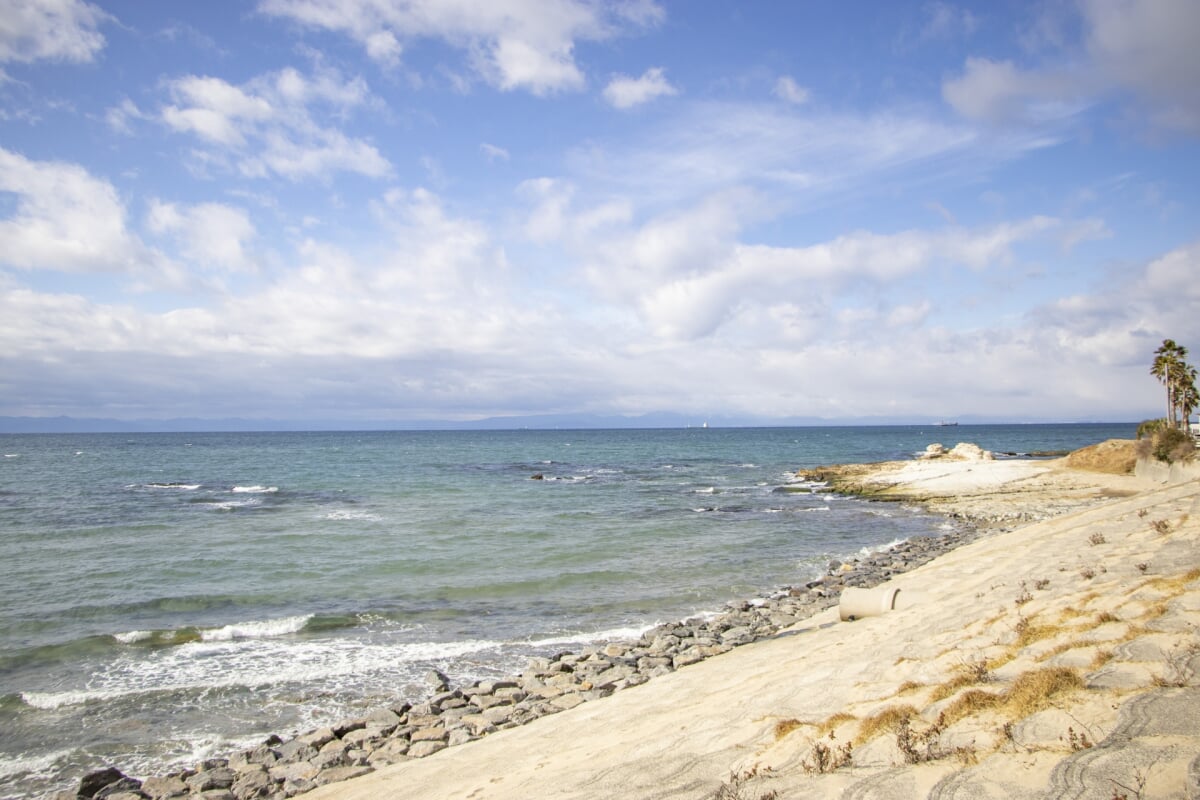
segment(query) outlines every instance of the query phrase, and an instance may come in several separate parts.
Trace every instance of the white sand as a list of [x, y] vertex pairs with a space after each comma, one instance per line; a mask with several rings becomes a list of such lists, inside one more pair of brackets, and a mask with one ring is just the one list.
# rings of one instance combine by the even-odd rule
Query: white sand
[[[1118, 786], [1138, 788], [1146, 798], [1186, 796], [1200, 772], [1200, 655], [1200, 577], [1178, 578], [1200, 565], [1200, 482], [1165, 487], [1113, 476], [1075, 474], [1044, 462], [991, 461], [970, 463], [914, 462], [896, 476], [917, 493], [1002, 497], [1015, 487], [1043, 485], [1051, 504], [1065, 496], [1090, 506], [962, 547], [891, 582], [926, 599], [912, 608], [842, 624], [833, 608], [767, 641], [756, 643], [560, 714], [304, 795], [312, 800], [374, 798], [460, 798], [500, 800], [539, 798], [701, 798], [718, 796], [758, 800], [774, 790], [780, 798], [845, 797], [1111, 797]], [[863, 720], [882, 709], [909, 704], [918, 712], [911, 728], [923, 731], [965, 691], [1004, 693], [1024, 674], [1054, 666], [1066, 667], [1082, 686], [1050, 697], [1045, 709], [984, 709], [959, 720], [931, 739], [930, 761], [909, 765], [891, 728], [855, 745], [851, 762], [828, 774], [813, 774], [815, 741], [836, 749], [857, 736]], [[935, 701], [936, 686], [976, 669], [989, 679]], [[816, 725], [839, 713], [853, 717], [834, 728], [835, 739], [820, 738]], [[758, 777], [729, 780], [757, 767]]]

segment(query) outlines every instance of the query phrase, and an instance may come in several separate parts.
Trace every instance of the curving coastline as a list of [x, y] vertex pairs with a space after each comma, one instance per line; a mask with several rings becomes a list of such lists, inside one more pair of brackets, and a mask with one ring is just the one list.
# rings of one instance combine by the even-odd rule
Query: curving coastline
[[[771, 786], [784, 786], [798, 773], [806, 780], [825, 781], [802, 767], [822, 739], [810, 735], [818, 720], [805, 720], [792, 693], [785, 702], [763, 703], [778, 690], [745, 693], [735, 688], [749, 676], [770, 677], [773, 685], [798, 680], [794, 671], [781, 671], [778, 659], [797, 663], [794, 668], [809, 672], [801, 684], [819, 683], [828, 661], [812, 654], [830, 646], [858, 651], [851, 674], [877, 663], [882, 654], [868, 650], [854, 633], [904, 618], [901, 613], [851, 626], [834, 624], [829, 608], [843, 585], [868, 586], [890, 579], [913, 578], [970, 549], [992, 546], [1006, 534], [998, 525], [995, 534], [930, 564], [926, 563], [976, 537], [970, 528], [933, 539], [912, 541], [849, 565], [833, 564], [827, 576], [753, 604], [743, 604], [712, 620], [691, 620], [654, 629], [636, 643], [614, 644], [532, 663], [520, 677], [453, 689], [432, 674], [431, 699], [416, 706], [389, 709], [287, 742], [273, 740], [252, 751], [205, 763], [193, 772], [113, 786], [123, 778], [112, 771], [91, 781], [138, 796], [157, 797], [204, 793], [212, 797], [289, 796], [332, 781], [356, 780], [314, 791], [311, 797], [454, 796], [466, 785], [446, 783], [445, 775], [431, 782], [425, 766], [450, 758], [488, 791], [476, 796], [516, 797], [504, 777], [511, 769], [524, 776], [521, 792], [539, 784], [531, 760], [558, 767], [558, 789], [543, 788], [545, 796], [587, 796], [596, 782], [631, 796], [705, 797], [755, 766], [771, 767]], [[995, 470], [996, 462], [960, 467], [896, 478], [914, 462], [898, 462], [858, 472], [856, 480], [868, 475], [887, 476], [889, 498], [942, 503], [957, 516], [1010, 525], [1014, 517], [989, 515], [981, 497], [1003, 498], [998, 507], [1012, 511], [1009, 501], [1022, 495], [1035, 507], [1033, 486], [1042, 486], [1044, 499], [1054, 493], [1072, 495], [1075, 509], [1155, 498], [1163, 489], [1126, 480], [1091, 477], [1058, 465], [1047, 472]], [[681, 773], [680, 759], [635, 734], [647, 724], [637, 709], [651, 707], [666, 731], [682, 721], [691, 734], [665, 737], [685, 753], [698, 754]], [[564, 761], [551, 745], [561, 737], [589, 743], [608, 760]], [[870, 758], [855, 754], [855, 762], [828, 774], [843, 780], [871, 767]], [[660, 779], [660, 790], [634, 781], [636, 769], [649, 766]], [[756, 731], [767, 718], [797, 724], [781, 736], [779, 727]], [[947, 495], [945, 483], [953, 473], [960, 484], [972, 472], [968, 487]], [[740, 706], [771, 710], [755, 722]], [[775, 750], [786, 743], [792, 753], [780, 762]], [[747, 753], [773, 756], [765, 761], [746, 762]], [[485, 737], [465, 749], [446, 746]], [[731, 737], [733, 750], [713, 743]], [[1052, 515], [1058, 506], [1043, 506], [1039, 514]], [[931, 490], [931, 482], [942, 481], [943, 494]], [[1013, 589], [1011, 580], [1001, 583], [1004, 595]], [[489, 774], [496, 779], [491, 785], [476, 776]], [[523, 727], [523, 723], [545, 716], [538, 725]], [[584, 705], [567, 715], [556, 712]]]

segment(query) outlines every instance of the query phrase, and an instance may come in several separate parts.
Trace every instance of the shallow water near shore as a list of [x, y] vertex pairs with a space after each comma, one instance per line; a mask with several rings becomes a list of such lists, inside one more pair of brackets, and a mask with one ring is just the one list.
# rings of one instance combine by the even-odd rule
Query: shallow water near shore
[[0, 435], [0, 797], [33, 797], [73, 785], [85, 771], [110, 762], [133, 774], [160, 773], [277, 733], [293, 733], [427, 692], [421, 676], [437, 667], [458, 683], [519, 671], [528, 657], [634, 635], [654, 623], [717, 611], [724, 603], [813, 578], [830, 559], [945, 530], [948, 522], [916, 510], [812, 493], [796, 483], [795, 469], [814, 465], [908, 458], [932, 442], [970, 441], [1001, 452], [1069, 450], [1109, 438], [1132, 438], [1134, 425], [1001, 426], [549, 431]]

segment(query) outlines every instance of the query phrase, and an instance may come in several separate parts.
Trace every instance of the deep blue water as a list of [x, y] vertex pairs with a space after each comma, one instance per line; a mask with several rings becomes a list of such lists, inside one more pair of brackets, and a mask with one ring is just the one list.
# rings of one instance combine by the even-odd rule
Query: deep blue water
[[154, 773], [276, 733], [298, 732], [399, 697], [421, 697], [423, 673], [435, 666], [459, 681], [518, 671], [528, 656], [634, 634], [657, 622], [718, 610], [726, 602], [810, 579], [829, 559], [944, 529], [948, 522], [912, 509], [783, 489], [803, 466], [909, 458], [932, 442], [970, 441], [995, 451], [1069, 450], [1109, 438], [1131, 438], [1135, 425], [1078, 425], [454, 432], [110, 434], [0, 435], [0, 797], [29, 797], [71, 785], [86, 770], [106, 761], [135, 772]]

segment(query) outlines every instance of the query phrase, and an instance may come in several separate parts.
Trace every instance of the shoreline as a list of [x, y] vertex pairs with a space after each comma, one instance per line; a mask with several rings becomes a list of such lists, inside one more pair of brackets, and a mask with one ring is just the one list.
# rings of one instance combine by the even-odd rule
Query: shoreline
[[[387, 771], [390, 763], [414, 764], [449, 747], [451, 751], [472, 750], [450, 746], [495, 739], [536, 719], [571, 717], [559, 713], [593, 700], [633, 693], [625, 691], [659, 678], [638, 691], [652, 691], [661, 681], [684, 679], [712, 655], [749, 651], [786, 639], [802, 622], [806, 627], [827, 616], [843, 586], [873, 586], [905, 574], [966, 545], [998, 535], [992, 520], [980, 516], [981, 526], [964, 527], [936, 538], [920, 537], [846, 564], [832, 564], [828, 574], [803, 586], [765, 598], [761, 603], [743, 602], [711, 620], [690, 620], [658, 626], [632, 645], [617, 643], [532, 661], [522, 676], [457, 688], [446, 686], [443, 675], [430, 673], [432, 695], [427, 702], [384, 710], [330, 728], [309, 732], [286, 742], [275, 736], [254, 750], [204, 762], [198, 770], [135, 782], [126, 778], [125, 788], [152, 798], [182, 792], [217, 792], [229, 797], [281, 797], [311, 790], [322, 784], [339, 783], [337, 788], [355, 785], [342, 782], [355, 777], [370, 782]], [[92, 784], [108, 785], [125, 778], [116, 772], [93, 776]], [[1093, 505], [1107, 498], [1102, 493], [1079, 499], [1081, 505]], [[876, 474], [890, 474], [891, 465], [872, 465]], [[928, 502], [912, 494], [886, 498]], [[958, 518], [968, 518], [979, 509], [967, 508]], [[587, 703], [588, 708], [603, 708], [605, 703]], [[59, 797], [87, 796], [63, 792]]]

